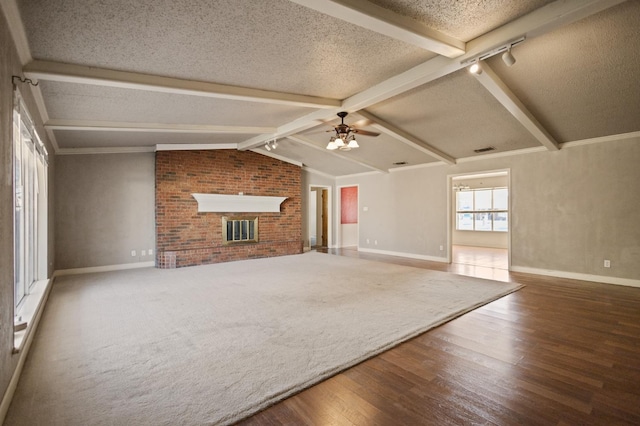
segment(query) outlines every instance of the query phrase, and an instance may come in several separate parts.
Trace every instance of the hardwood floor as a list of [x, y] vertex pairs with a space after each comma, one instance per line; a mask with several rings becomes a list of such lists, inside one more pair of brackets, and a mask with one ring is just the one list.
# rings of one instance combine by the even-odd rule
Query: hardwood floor
[[446, 264], [395, 257], [361, 253], [354, 250], [329, 250], [329, 253], [526, 284], [525, 288], [473, 311], [364, 362], [242, 421], [241, 425], [287, 424], [330, 425], [371, 425], [428, 424], [441, 425], [482, 424], [513, 425], [640, 424], [640, 288], [635, 288], [515, 273], [493, 268], [460, 264]]

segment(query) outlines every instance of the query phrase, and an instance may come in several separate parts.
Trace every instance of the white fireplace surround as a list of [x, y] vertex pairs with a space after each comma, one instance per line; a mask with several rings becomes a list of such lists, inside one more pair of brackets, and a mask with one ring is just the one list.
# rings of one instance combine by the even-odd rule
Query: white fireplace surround
[[198, 201], [198, 212], [268, 212], [280, 212], [280, 204], [289, 197], [263, 196], [235, 195], [217, 194], [192, 193], [191, 195]]

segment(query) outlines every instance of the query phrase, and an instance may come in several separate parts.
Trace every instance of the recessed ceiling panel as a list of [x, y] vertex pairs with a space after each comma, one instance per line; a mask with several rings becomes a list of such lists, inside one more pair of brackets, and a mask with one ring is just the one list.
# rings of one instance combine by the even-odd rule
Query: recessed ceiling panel
[[464, 69], [399, 96], [368, 108], [371, 113], [401, 129], [454, 158], [463, 158], [477, 155], [474, 150], [494, 146], [492, 153], [539, 146], [540, 144], [465, 68]]
[[202, 81], [343, 99], [435, 56], [430, 52], [328, 16], [286, 0], [178, 0], [162, 3], [125, 0], [29, 0], [18, 1], [33, 58]]
[[418, 20], [431, 28], [464, 41], [468, 41], [505, 24], [549, 3], [555, 0], [484, 1], [470, 0], [369, 0], [371, 2], [402, 15]]
[[[303, 165], [315, 170], [334, 176], [341, 176], [373, 171], [361, 165], [339, 157], [327, 151], [319, 150], [288, 139], [280, 139], [278, 143], [277, 149], [271, 152], [302, 163]], [[267, 152], [264, 147], [259, 147], [257, 151]]]
[[640, 58], [640, 1], [627, 1], [581, 21], [539, 37], [527, 40], [512, 51], [517, 63], [507, 68], [499, 56], [488, 61], [494, 70], [536, 117], [559, 142], [564, 142], [624, 133], [640, 130], [640, 86], [639, 82]]
[[[360, 136], [356, 134], [359, 148], [348, 151], [335, 151], [340, 154], [359, 162], [370, 165], [382, 170], [386, 171], [392, 168], [430, 163], [438, 160], [422, 151], [400, 141], [378, 130], [371, 126], [360, 126], [359, 129], [381, 133], [377, 137], [367, 136]], [[325, 133], [317, 128], [307, 132], [302, 135], [311, 142], [313, 142], [318, 148], [325, 149], [333, 133]], [[349, 123], [357, 122], [362, 118], [356, 114], [351, 114], [344, 122]], [[397, 163], [407, 163], [405, 164], [395, 164]]]
[[157, 144], [230, 144], [242, 142], [254, 135], [230, 134], [196, 134], [174, 133], [128, 132], [94, 131], [81, 131], [55, 130], [54, 133], [57, 141], [60, 148], [64, 149], [69, 148], [111, 148], [132, 147], [153, 146]]
[[309, 109], [305, 108], [254, 102], [248, 102], [196, 96], [191, 96], [100, 86], [45, 81], [41, 81], [40, 85], [49, 116], [53, 119], [88, 120], [157, 123], [167, 123], [264, 127], [276, 127], [309, 113]]

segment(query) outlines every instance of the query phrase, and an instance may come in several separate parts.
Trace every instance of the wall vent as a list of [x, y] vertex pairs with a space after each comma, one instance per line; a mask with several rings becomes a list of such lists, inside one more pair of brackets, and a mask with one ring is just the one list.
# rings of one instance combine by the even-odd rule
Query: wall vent
[[474, 150], [475, 153], [482, 153], [495, 150], [495, 147], [490, 147], [492, 146], [488, 147], [477, 149]]

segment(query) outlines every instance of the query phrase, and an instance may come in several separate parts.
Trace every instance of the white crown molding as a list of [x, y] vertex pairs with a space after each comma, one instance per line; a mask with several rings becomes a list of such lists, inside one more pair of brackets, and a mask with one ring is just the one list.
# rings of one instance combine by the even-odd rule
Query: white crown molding
[[96, 148], [60, 148], [56, 153], [56, 155], [81, 155], [104, 154], [117, 154], [138, 153], [155, 152], [155, 146], [149, 147], [130, 147]]
[[159, 144], [155, 145], [155, 151], [171, 151], [194, 150], [222, 150], [237, 149], [237, 144], [233, 143], [228, 143], [224, 144]]
[[610, 142], [631, 139], [640, 139], [640, 131], [635, 131], [637, 132], [632, 132], [593, 138], [574, 141], [566, 142], [560, 145], [563, 148], [570, 148], [593, 144]]
[[171, 133], [219, 134], [231, 134], [235, 133], [246, 134], [257, 134], [277, 131], [275, 127], [225, 126], [215, 125], [172, 124], [162, 123], [121, 122], [103, 121], [51, 119], [44, 123], [45, 128], [55, 130], [86, 131], [134, 132]]

